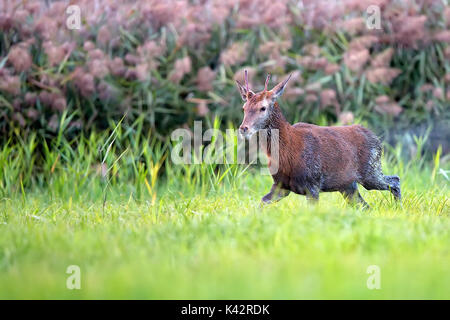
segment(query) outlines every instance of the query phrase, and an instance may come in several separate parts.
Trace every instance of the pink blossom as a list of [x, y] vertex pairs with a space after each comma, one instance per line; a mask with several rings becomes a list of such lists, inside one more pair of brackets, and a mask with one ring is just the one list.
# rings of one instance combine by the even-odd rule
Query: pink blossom
[[350, 43], [348, 48], [355, 50], [355, 51], [359, 50], [368, 49], [373, 45], [378, 42], [378, 38], [376, 36], [370, 35], [364, 35], [366, 36], [361, 36], [353, 39]]
[[356, 34], [361, 32], [365, 30], [366, 26], [365, 18], [361, 17], [356, 17], [346, 20], [342, 21], [338, 26], [342, 29], [350, 34]]
[[310, 56], [301, 56], [303, 57], [299, 57], [296, 59], [298, 64], [302, 66], [307, 69], [311, 69], [313, 68], [314, 58]]
[[321, 52], [321, 49], [317, 44], [313, 43], [312, 44], [308, 44], [303, 47], [303, 51], [308, 55], [313, 57], [317, 57], [320, 56]]
[[6, 75], [0, 79], [0, 90], [9, 93], [13, 95], [17, 95], [20, 93], [20, 89], [21, 85], [19, 76], [12, 76]]
[[205, 100], [203, 100], [197, 104], [196, 111], [197, 115], [202, 117], [205, 116], [209, 113], [209, 109]]
[[386, 49], [374, 57], [371, 62], [371, 66], [374, 67], [388, 67], [390, 64], [392, 57], [394, 53], [394, 49], [392, 48], [388, 48]]
[[0, 30], [7, 31], [13, 27], [13, 21], [12, 16], [4, 13], [0, 13]]
[[344, 62], [347, 67], [354, 72], [360, 72], [364, 66], [367, 62], [370, 56], [368, 50], [366, 49], [359, 50], [351, 49], [344, 54]]
[[380, 67], [382, 68], [372, 68], [366, 71], [366, 76], [368, 80], [369, 81], [373, 83], [380, 83], [386, 85], [390, 84], [401, 72], [401, 70], [400, 69], [392, 68]]
[[138, 65], [137, 65], [135, 69], [136, 69], [136, 75], [139, 80], [144, 81], [148, 80], [150, 76], [150, 69], [148, 64], [146, 63], [142, 63]]
[[390, 100], [389, 97], [385, 96], [380, 96], [376, 98], [375, 103], [376, 101], [375, 110], [378, 112], [383, 114], [387, 114], [393, 116], [398, 116], [403, 110], [403, 108], [396, 103]]
[[203, 91], [209, 91], [213, 90], [213, 82], [215, 78], [216, 74], [216, 73], [208, 67], [204, 67], [200, 69], [199, 70], [197, 74], [196, 81], [198, 90]]
[[136, 55], [128, 53], [127, 55], [126, 53], [125, 60], [128, 64], [135, 65], [141, 62], [140, 57], [139, 57]]
[[28, 11], [23, 9], [18, 9], [20, 10], [16, 10], [14, 14], [15, 21], [21, 24], [23, 24], [25, 23], [28, 16], [29, 16], [29, 12]]
[[328, 60], [326, 58], [322, 57], [315, 58], [312, 63], [312, 68], [316, 70], [321, 70], [325, 69], [325, 68], [328, 64]]
[[286, 13], [287, 7], [281, 0], [273, 2], [270, 6], [270, 10], [265, 10], [264, 14], [263, 12], [262, 22], [272, 28], [277, 28], [287, 23], [286, 19], [287, 17]]
[[389, 102], [390, 102], [390, 98], [388, 96], [384, 95], [380, 96], [378, 96], [375, 100], [376, 103], [379, 104], [385, 104]]
[[239, 42], [235, 42], [221, 53], [220, 59], [223, 64], [227, 66], [231, 66], [242, 63], [243, 62], [247, 59], [247, 43]]
[[303, 88], [297, 87], [288, 86], [285, 90], [284, 94], [283, 95], [284, 99], [288, 100], [286, 101], [291, 101], [291, 102], [295, 100], [300, 96], [304, 95], [305, 92]]
[[105, 46], [110, 42], [112, 37], [110, 29], [110, 28], [111, 27], [106, 24], [99, 28], [97, 35], [97, 42], [104, 46]]
[[320, 82], [315, 82], [310, 84], [309, 84], [305, 87], [305, 91], [308, 93], [318, 93], [321, 89], [322, 87]]
[[152, 41], [148, 41], [143, 44], [143, 45], [138, 47], [137, 50], [138, 54], [143, 58], [148, 58], [152, 59], [156, 57], [160, 56], [164, 54], [166, 50], [166, 45], [162, 38], [160, 42]]
[[340, 105], [338, 101], [337, 100], [337, 96], [335, 90], [331, 89], [325, 89], [320, 92], [320, 96], [321, 108], [325, 108], [328, 106], [334, 106], [336, 115], [340, 114]]
[[317, 101], [318, 99], [318, 97], [314, 94], [307, 94], [305, 98], [305, 102], [308, 103], [313, 103]]
[[30, 120], [35, 120], [39, 118], [39, 113], [36, 109], [32, 108], [31, 108], [27, 110], [26, 113], [27, 118], [32, 119]]
[[173, 71], [171, 72], [169, 76], [169, 80], [175, 83], [176, 83], [180, 82], [184, 75], [190, 72], [191, 70], [191, 62], [190, 58], [187, 56], [185, 57], [180, 59], [176, 59]]
[[43, 16], [36, 22], [35, 27], [35, 32], [39, 35], [44, 39], [48, 40], [54, 38], [58, 30], [58, 26], [57, 21], [53, 18], [49, 16]]
[[51, 105], [52, 101], [52, 94], [50, 92], [46, 91], [41, 91], [39, 94], [39, 100], [42, 105], [46, 105], [47, 106]]
[[442, 88], [438, 87], [435, 87], [433, 91], [433, 95], [436, 99], [443, 100], [444, 96], [444, 92]]
[[20, 44], [12, 47], [8, 55], [8, 59], [15, 69], [19, 72], [27, 71], [31, 67], [32, 63], [32, 59], [27, 46], [25, 45], [20, 45]]
[[32, 92], [27, 92], [25, 95], [24, 99], [26, 104], [29, 106], [34, 106], [36, 102], [37, 98], [37, 97], [36, 93]]
[[95, 48], [97, 49], [90, 50], [88, 53], [88, 58], [89, 60], [93, 60], [97, 59], [101, 60], [105, 59], [105, 54], [101, 49]]
[[84, 71], [81, 67], [77, 67], [74, 72], [73, 74], [74, 82], [75, 86], [79, 89], [82, 96], [86, 97], [90, 97], [95, 91], [95, 85], [94, 76]]
[[54, 46], [52, 42], [48, 41], [43, 44], [44, 50], [47, 56], [48, 61], [50, 66], [54, 66], [60, 64], [63, 60], [66, 54], [66, 51], [63, 46]]
[[352, 112], [348, 111], [347, 111], [339, 114], [338, 120], [341, 124], [345, 125], [349, 125], [353, 124], [354, 120], [354, 115]]
[[66, 104], [66, 100], [64, 96], [55, 96], [53, 101], [52, 102], [51, 106], [53, 110], [61, 112], [65, 110], [67, 105]]
[[108, 65], [112, 75], [119, 77], [124, 76], [126, 70], [122, 59], [119, 57], [115, 57], [115, 58], [109, 61]]
[[448, 43], [450, 43], [450, 30], [443, 30], [445, 31], [440, 31], [434, 34], [433, 39], [436, 41]]
[[336, 92], [332, 89], [325, 89], [321, 91], [320, 95], [321, 103], [322, 107], [324, 107], [336, 104], [337, 103]]
[[88, 52], [95, 49], [95, 44], [91, 41], [86, 41], [83, 46], [83, 49]]
[[427, 18], [424, 14], [419, 16], [402, 16], [397, 18], [393, 18], [392, 23], [393, 23], [395, 39], [398, 43], [408, 46], [417, 47], [418, 42], [428, 41], [429, 36], [426, 32], [425, 25]]
[[325, 68], [324, 70], [327, 75], [330, 75], [335, 73], [340, 70], [340, 66], [334, 63], [328, 63]]
[[106, 60], [99, 59], [95, 59], [88, 62], [88, 68], [91, 74], [95, 77], [99, 79], [103, 78], [109, 74], [108, 61]]

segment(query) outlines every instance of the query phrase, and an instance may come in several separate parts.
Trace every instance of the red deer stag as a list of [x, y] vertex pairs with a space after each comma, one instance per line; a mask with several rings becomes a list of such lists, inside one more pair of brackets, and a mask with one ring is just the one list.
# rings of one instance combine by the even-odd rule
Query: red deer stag
[[282, 95], [290, 77], [278, 84], [271, 90], [266, 90], [270, 76], [267, 77], [264, 90], [258, 93], [249, 90], [247, 73], [245, 70], [245, 87], [237, 80], [237, 85], [244, 102], [244, 119], [238, 131], [247, 139], [252, 135], [262, 129], [268, 130], [268, 139], [270, 139], [270, 130], [277, 129], [279, 140], [279, 152], [275, 156], [270, 149], [270, 142], [267, 143], [266, 152], [270, 163], [277, 160], [277, 172], [272, 172], [273, 184], [269, 193], [262, 198], [262, 204], [274, 202], [288, 195], [291, 191], [298, 194], [306, 195], [308, 200], [318, 200], [320, 192], [328, 192], [339, 191], [350, 202], [360, 202], [364, 207], [369, 207], [358, 192], [357, 182], [369, 190], [389, 190], [397, 200], [401, 200], [400, 180], [398, 176], [386, 176], [382, 173], [381, 162], [382, 147], [380, 141], [374, 133], [360, 125], [326, 127], [303, 123], [289, 124], [284, 117], [276, 100]]

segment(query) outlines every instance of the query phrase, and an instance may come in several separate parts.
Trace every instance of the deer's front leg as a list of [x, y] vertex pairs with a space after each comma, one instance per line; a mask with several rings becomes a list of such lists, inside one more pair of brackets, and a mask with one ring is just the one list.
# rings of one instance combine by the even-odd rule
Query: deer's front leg
[[306, 194], [307, 202], [310, 204], [314, 204], [318, 203], [319, 197], [319, 188], [314, 186], [310, 186], [312, 187], [307, 188]]
[[264, 196], [261, 200], [262, 205], [276, 202], [290, 194], [290, 191], [285, 189], [280, 188], [277, 184], [273, 184], [269, 193]]

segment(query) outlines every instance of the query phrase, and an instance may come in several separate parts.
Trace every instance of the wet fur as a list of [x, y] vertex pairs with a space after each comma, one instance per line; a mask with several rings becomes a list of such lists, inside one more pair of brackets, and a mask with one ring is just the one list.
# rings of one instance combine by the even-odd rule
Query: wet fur
[[[359, 194], [356, 183], [360, 184], [369, 190], [390, 190], [397, 200], [401, 197], [399, 177], [395, 176], [384, 176], [381, 169], [381, 158], [382, 148], [379, 140], [374, 133], [360, 125], [325, 127], [304, 123], [297, 123], [291, 126], [285, 119], [276, 102], [266, 123], [266, 128], [279, 129], [279, 156], [278, 171], [273, 176], [274, 183], [273, 192], [282, 192], [285, 197], [289, 191], [306, 196], [310, 199], [318, 199], [320, 192], [327, 192], [340, 191], [350, 202], [360, 202], [367, 205]], [[270, 163], [277, 160], [272, 157], [270, 148], [266, 150]], [[263, 202], [273, 202], [270, 192], [263, 200]], [[277, 193], [277, 199], [281, 199], [281, 195]]]

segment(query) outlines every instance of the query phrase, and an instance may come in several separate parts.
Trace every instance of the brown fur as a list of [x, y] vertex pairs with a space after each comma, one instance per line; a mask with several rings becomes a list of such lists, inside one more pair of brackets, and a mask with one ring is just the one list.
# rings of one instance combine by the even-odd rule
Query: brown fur
[[397, 200], [401, 197], [399, 178], [395, 176], [384, 176], [381, 170], [381, 143], [374, 133], [360, 125], [325, 127], [304, 123], [297, 123], [291, 126], [285, 119], [280, 108], [275, 100], [281, 95], [288, 80], [277, 85], [273, 90], [256, 94], [237, 84], [245, 101], [244, 108], [244, 119], [240, 129], [243, 134], [253, 133], [261, 129], [279, 129], [279, 157], [273, 155], [270, 149], [270, 141], [266, 152], [271, 164], [278, 160], [278, 171], [272, 175], [274, 183], [270, 192], [262, 198], [263, 203], [269, 203], [278, 200], [292, 192], [305, 195], [310, 199], [318, 200], [319, 192], [339, 191], [350, 201], [358, 201], [367, 205], [359, 194], [356, 182], [362, 185], [367, 189], [390, 190]]

